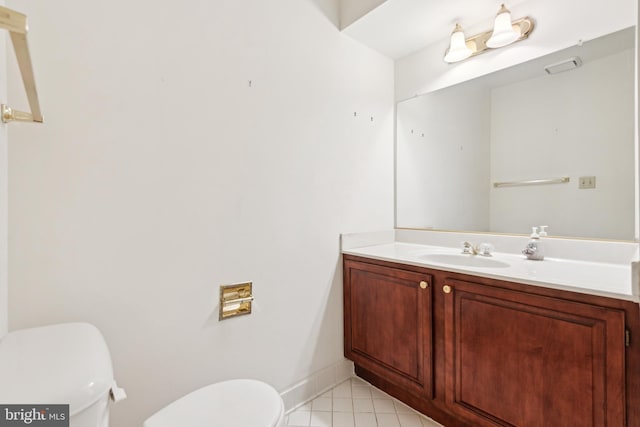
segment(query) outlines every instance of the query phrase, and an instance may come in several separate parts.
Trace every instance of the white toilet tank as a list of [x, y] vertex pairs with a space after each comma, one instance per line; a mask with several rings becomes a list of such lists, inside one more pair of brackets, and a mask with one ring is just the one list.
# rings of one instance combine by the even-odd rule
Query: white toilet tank
[[114, 378], [111, 359], [105, 340], [97, 328], [87, 323], [67, 323], [14, 331], [4, 336], [0, 341], [0, 404], [69, 404], [70, 427], [109, 427], [109, 408], [110, 400], [118, 400], [125, 397], [124, 391], [117, 387]]

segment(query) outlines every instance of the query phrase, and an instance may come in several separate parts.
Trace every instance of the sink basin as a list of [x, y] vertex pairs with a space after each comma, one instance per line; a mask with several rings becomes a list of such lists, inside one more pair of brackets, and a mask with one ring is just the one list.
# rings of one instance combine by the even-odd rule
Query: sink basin
[[491, 268], [504, 268], [509, 267], [509, 264], [505, 262], [491, 258], [475, 255], [443, 253], [432, 253], [419, 256], [422, 260], [445, 264], [470, 267]]

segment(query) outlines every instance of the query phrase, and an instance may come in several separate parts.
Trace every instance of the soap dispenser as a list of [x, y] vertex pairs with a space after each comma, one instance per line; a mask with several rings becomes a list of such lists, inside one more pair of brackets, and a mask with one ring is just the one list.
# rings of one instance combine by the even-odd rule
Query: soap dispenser
[[540, 238], [548, 236], [548, 234], [546, 230], [548, 227], [548, 225], [543, 225], [539, 226], [540, 230], [539, 235]]
[[540, 239], [540, 235], [538, 233], [538, 227], [532, 227], [532, 234], [530, 235], [530, 239], [526, 247], [522, 252], [528, 259], [533, 260], [544, 260], [544, 253], [542, 243]]

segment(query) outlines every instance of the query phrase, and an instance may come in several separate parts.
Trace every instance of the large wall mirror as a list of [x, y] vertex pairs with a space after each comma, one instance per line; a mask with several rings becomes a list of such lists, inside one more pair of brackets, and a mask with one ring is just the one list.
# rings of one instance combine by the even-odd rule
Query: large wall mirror
[[[633, 240], [635, 236], [635, 149], [634, 134], [635, 112], [635, 26], [492, 74], [400, 102], [397, 107], [396, 174], [396, 227], [403, 228], [438, 229], [465, 231], [525, 234], [535, 225], [549, 225], [550, 235], [558, 236], [623, 240]], [[550, 74], [544, 69], [555, 64], [559, 64]]]

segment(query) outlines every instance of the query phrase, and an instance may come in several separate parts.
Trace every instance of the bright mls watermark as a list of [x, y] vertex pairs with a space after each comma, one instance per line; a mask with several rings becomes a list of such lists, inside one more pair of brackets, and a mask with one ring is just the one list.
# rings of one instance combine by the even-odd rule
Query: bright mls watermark
[[69, 427], [69, 404], [42, 405], [28, 405], [30, 404], [18, 405], [14, 404], [10, 405], [4, 405], [0, 404], [0, 427], [32, 426], [37, 427]]

